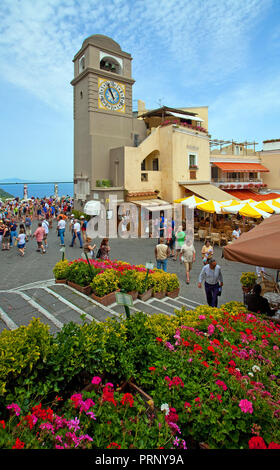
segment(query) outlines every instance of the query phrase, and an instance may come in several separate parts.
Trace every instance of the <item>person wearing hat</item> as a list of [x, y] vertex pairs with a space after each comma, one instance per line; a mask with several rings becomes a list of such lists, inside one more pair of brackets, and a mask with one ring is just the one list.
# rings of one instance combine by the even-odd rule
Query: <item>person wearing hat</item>
[[79, 219], [75, 219], [73, 227], [73, 232], [72, 243], [71, 241], [70, 247], [73, 247], [75, 242], [76, 238], [78, 238], [80, 243], [80, 248], [83, 248], [83, 244], [81, 236], [81, 226], [78, 220]]
[[83, 215], [80, 216], [81, 226], [81, 230], [84, 243], [86, 240], [86, 233], [87, 221]]

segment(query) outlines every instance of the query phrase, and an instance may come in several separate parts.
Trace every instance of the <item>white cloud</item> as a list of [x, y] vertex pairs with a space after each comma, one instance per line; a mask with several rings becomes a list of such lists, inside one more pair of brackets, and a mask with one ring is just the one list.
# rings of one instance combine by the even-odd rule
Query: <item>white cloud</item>
[[271, 4], [271, 0], [264, 2], [257, 0], [209, 0], [205, 1], [189, 0], [161, 0], [90, 0], [86, 1], [64, 0], [2, 0], [0, 15], [0, 39], [1, 73], [5, 80], [25, 89], [55, 109], [71, 113], [72, 103], [72, 89], [70, 82], [73, 77], [73, 57], [80, 48], [85, 37], [98, 33], [110, 36], [118, 42], [124, 50], [131, 53], [133, 57], [133, 75], [141, 84], [138, 90], [149, 91], [149, 82], [154, 81], [154, 93], [161, 83], [158, 93], [174, 99], [177, 87], [179, 95], [181, 89], [221, 83], [246, 66], [250, 45], [250, 35], [262, 18], [262, 14]]

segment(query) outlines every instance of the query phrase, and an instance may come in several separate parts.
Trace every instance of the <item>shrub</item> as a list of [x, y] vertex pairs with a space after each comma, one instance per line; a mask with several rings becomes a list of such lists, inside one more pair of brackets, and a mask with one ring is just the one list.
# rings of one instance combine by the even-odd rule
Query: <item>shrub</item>
[[150, 272], [148, 276], [147, 277], [147, 272], [142, 271], [140, 272], [136, 272], [135, 274], [136, 286], [136, 290], [141, 294], [142, 294], [148, 290], [153, 286], [152, 278], [152, 274]]
[[137, 287], [137, 282], [135, 274], [135, 271], [131, 271], [126, 271], [122, 273], [120, 273], [119, 278], [119, 285], [120, 289], [126, 291], [124, 292], [128, 292], [135, 291]]
[[161, 270], [155, 270], [155, 272], [151, 274], [151, 281], [154, 293], [155, 292], [162, 292], [167, 290], [167, 276], [165, 272]]
[[1, 400], [2, 404], [4, 400], [13, 401], [15, 395], [19, 399], [23, 399], [28, 400], [29, 395], [28, 390], [31, 384], [30, 377], [33, 371], [46, 361], [47, 357], [51, 350], [52, 340], [49, 332], [49, 328], [46, 324], [41, 323], [39, 319], [33, 319], [28, 326], [22, 326], [12, 331], [3, 330], [0, 336], [0, 354], [1, 358], [0, 365], [0, 392]]
[[166, 288], [167, 292], [171, 292], [180, 287], [180, 285], [178, 277], [175, 273], [166, 273], [165, 276], [166, 284]]
[[67, 280], [68, 280], [81, 286], [88, 286], [91, 282], [94, 274], [87, 263], [79, 262], [72, 262], [74, 263], [70, 263], [69, 268], [67, 275]]
[[68, 279], [69, 269], [69, 262], [66, 260], [62, 261], [59, 261], [55, 266], [53, 269], [53, 274], [54, 272], [55, 279], [59, 280], [62, 279]]
[[95, 295], [99, 297], [102, 297], [109, 293], [117, 291], [119, 288], [119, 278], [116, 272], [112, 269], [108, 269], [103, 272], [94, 277], [94, 278], [90, 284]]

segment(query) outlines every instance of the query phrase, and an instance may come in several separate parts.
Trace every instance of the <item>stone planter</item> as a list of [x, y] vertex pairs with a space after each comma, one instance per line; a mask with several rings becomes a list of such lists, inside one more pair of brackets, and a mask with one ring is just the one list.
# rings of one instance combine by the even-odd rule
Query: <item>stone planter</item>
[[65, 279], [55, 279], [55, 283], [62, 284], [66, 284], [67, 282], [67, 280]]
[[81, 286], [71, 281], [67, 281], [67, 284], [71, 287], [86, 295], [90, 295], [92, 290], [90, 285], [88, 286]]
[[153, 291], [153, 297], [159, 299], [161, 299], [165, 297], [166, 293], [166, 291], [156, 292]]
[[105, 306], [111, 305], [112, 303], [116, 302], [116, 292], [120, 292], [119, 291], [115, 291], [105, 295], [106, 296], [100, 297], [96, 296], [92, 291], [92, 294], [91, 295], [92, 299], [100, 303]]
[[131, 295], [134, 301], [135, 300], [138, 298], [138, 291], [129, 291], [131, 292], [126, 292], [127, 295]]
[[169, 292], [166, 292], [166, 296], [170, 297], [171, 298], [176, 298], [179, 294], [180, 289], [179, 287], [174, 290]]
[[141, 301], [145, 301], [152, 297], [152, 293], [153, 291], [151, 287], [150, 289], [149, 289], [142, 294], [138, 293], [138, 299], [143, 300]]

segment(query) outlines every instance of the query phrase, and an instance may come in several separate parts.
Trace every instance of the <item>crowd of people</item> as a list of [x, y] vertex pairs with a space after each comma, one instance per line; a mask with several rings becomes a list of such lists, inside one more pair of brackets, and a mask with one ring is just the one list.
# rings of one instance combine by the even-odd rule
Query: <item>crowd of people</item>
[[[35, 239], [37, 252], [47, 254], [49, 229], [55, 228], [61, 247], [65, 246], [66, 231], [68, 228], [71, 241], [69, 246], [73, 247], [77, 242], [88, 258], [109, 259], [110, 255], [110, 247], [108, 237], [102, 240], [98, 249], [95, 243], [87, 234], [87, 221], [82, 214], [78, 219], [73, 213], [73, 200], [69, 197], [60, 199], [50, 198], [34, 198], [27, 200], [12, 199], [0, 204], [0, 247], [2, 251], [9, 250], [13, 247], [17, 246], [20, 257], [25, 257], [26, 243], [30, 240]], [[167, 225], [163, 214], [158, 221], [158, 241], [155, 247], [155, 257], [157, 269], [168, 270], [168, 260], [178, 261], [185, 266], [185, 283], [190, 285], [190, 273], [196, 260], [196, 250], [194, 246], [193, 230], [191, 225], [179, 226], [176, 231], [174, 220]], [[198, 281], [198, 288], [202, 287], [203, 281], [208, 306], [217, 307], [223, 284], [223, 278], [221, 268], [214, 259], [214, 248], [208, 239], [202, 246], [200, 254], [202, 265]], [[238, 239], [241, 234], [240, 228], [237, 224], [232, 230], [232, 240]], [[252, 304], [260, 301], [257, 291], [255, 297], [250, 300]], [[256, 267], [257, 274], [264, 272], [264, 268]]]
[[105, 237], [101, 242], [98, 252], [96, 252], [96, 246], [86, 232], [87, 225], [87, 221], [84, 215], [77, 217], [72, 213], [73, 209], [73, 201], [70, 197], [58, 199], [49, 197], [51, 198], [32, 198], [28, 200], [19, 200], [18, 198], [4, 202], [0, 202], [0, 250], [7, 251], [17, 246], [19, 255], [25, 257], [26, 243], [34, 239], [37, 251], [43, 254], [47, 254], [49, 229], [55, 229], [60, 242], [60, 246], [65, 246], [65, 233], [68, 228], [71, 240], [69, 247], [74, 247], [77, 241], [80, 247], [90, 258], [94, 258], [98, 255], [99, 259], [108, 259], [110, 251], [109, 240]]
[[45, 255], [48, 244], [47, 242], [49, 230], [53, 227], [53, 222], [59, 218], [68, 218], [71, 213], [73, 202], [70, 197], [58, 199], [49, 197], [51, 198], [31, 198], [27, 200], [20, 200], [17, 198], [0, 203], [0, 247], [2, 251], [8, 251], [13, 247], [17, 246], [20, 256], [24, 256], [27, 242], [32, 239], [35, 239], [37, 244], [37, 251]]

